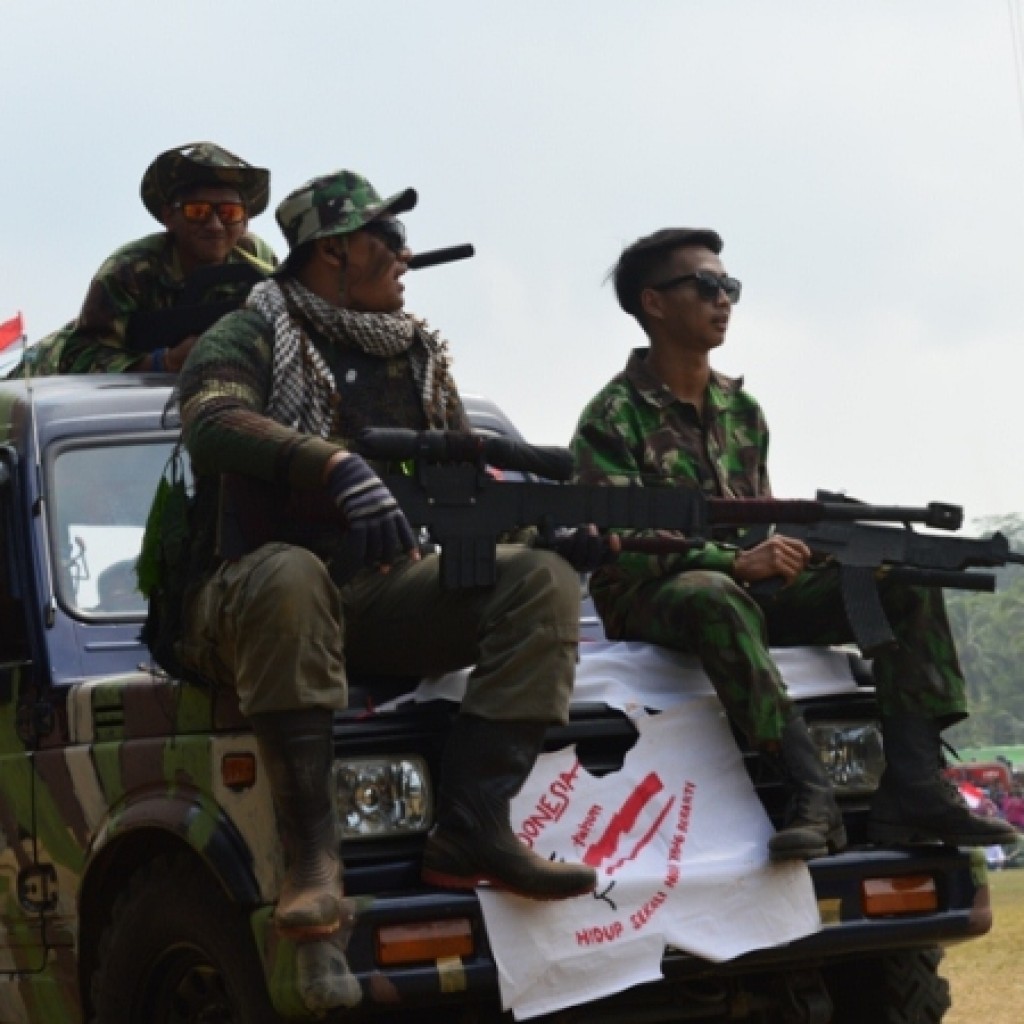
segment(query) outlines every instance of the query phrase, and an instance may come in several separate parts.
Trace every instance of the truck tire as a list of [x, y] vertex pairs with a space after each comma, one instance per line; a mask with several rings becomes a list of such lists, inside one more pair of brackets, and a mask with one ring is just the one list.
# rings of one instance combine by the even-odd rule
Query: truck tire
[[277, 1024], [280, 1020], [272, 1008], [246, 916], [226, 899], [216, 883], [190, 859], [161, 857], [136, 871], [114, 904], [111, 919], [100, 940], [98, 965], [92, 980], [94, 1024], [184, 1024], [213, 1021], [219, 1024]]
[[834, 1007], [833, 1024], [861, 1024], [869, 1020], [876, 1024], [940, 1024], [951, 1005], [949, 985], [937, 970], [944, 953], [939, 947], [891, 954], [861, 962], [842, 965], [829, 970], [827, 982]]

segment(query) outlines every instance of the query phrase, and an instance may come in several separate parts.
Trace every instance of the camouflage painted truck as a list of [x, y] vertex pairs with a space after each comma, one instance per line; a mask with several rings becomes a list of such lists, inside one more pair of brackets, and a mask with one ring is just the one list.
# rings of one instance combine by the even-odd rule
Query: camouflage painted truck
[[[0, 382], [0, 1022], [7, 1024], [161, 1024], [312, 1019], [300, 952], [277, 941], [269, 920], [282, 867], [269, 798], [251, 734], [228, 695], [167, 677], [156, 669], [139, 637], [145, 609], [132, 572], [152, 494], [177, 435], [162, 413], [169, 393], [166, 379], [127, 375]], [[864, 843], [867, 800], [882, 766], [871, 688], [855, 683], [802, 703], [840, 794], [852, 847], [809, 866], [825, 928], [806, 938], [716, 965], [670, 948], [663, 957], [663, 980], [557, 1013], [559, 1022], [750, 1021], [941, 1021], [950, 1001], [938, 968], [942, 946], [986, 933], [992, 922], [983, 860], [957, 849], [878, 850]], [[365, 899], [347, 950], [362, 1002], [330, 1019], [490, 1021], [502, 1019], [496, 967], [476, 895], [432, 890], [419, 882], [421, 847], [432, 817], [432, 785], [454, 706], [439, 700], [380, 714], [376, 708], [410, 682], [354, 680], [351, 708], [335, 720], [335, 769], [348, 893]], [[548, 749], [574, 743], [584, 768], [598, 775], [616, 771], [636, 737], [628, 718], [602, 704], [580, 703], [567, 727], [550, 729]], [[782, 815], [783, 788], [750, 751], [743, 758], [768, 813]], [[515, 433], [494, 407], [479, 401], [472, 409], [478, 431]]]

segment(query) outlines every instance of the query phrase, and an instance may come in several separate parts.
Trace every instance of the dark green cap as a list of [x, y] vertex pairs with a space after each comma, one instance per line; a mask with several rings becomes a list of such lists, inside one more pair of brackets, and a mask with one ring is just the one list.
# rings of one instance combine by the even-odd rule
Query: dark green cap
[[367, 179], [357, 173], [347, 170], [339, 170], [311, 180], [290, 193], [277, 207], [276, 219], [291, 249], [318, 238], [355, 232], [369, 222], [385, 213], [397, 214], [412, 209], [418, 198], [415, 189], [408, 188], [383, 200]]
[[148, 167], [143, 177], [140, 191], [145, 208], [158, 220], [162, 220], [163, 207], [185, 188], [203, 185], [221, 185], [235, 188], [247, 205], [249, 216], [256, 217], [266, 209], [269, 201], [270, 170], [252, 165], [212, 142], [199, 142], [186, 144], [161, 153]]

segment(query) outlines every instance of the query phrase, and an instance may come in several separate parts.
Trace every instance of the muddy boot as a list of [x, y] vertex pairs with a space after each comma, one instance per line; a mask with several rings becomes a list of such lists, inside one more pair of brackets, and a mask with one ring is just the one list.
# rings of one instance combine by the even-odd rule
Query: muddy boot
[[279, 931], [293, 940], [304, 941], [325, 937], [337, 931], [341, 925], [343, 889], [335, 806], [330, 793], [333, 752], [332, 732], [333, 714], [329, 709], [310, 708], [254, 715], [251, 720], [270, 787], [286, 861], [286, 871], [273, 918]]
[[350, 1009], [362, 1002], [362, 992], [359, 982], [351, 972], [346, 955], [346, 948], [352, 932], [361, 900], [346, 897], [342, 902], [342, 926], [329, 937], [298, 943], [295, 948], [296, 987], [306, 1008], [317, 1016], [342, 1007]]
[[1017, 830], [1001, 819], [978, 816], [972, 813], [954, 784], [941, 776], [942, 757], [939, 725], [934, 719], [920, 715], [903, 714], [882, 719], [886, 767], [879, 786], [872, 800], [867, 829], [870, 842], [888, 845], [939, 842], [952, 845], [974, 847], [1015, 843], [1019, 837]]
[[831, 782], [812, 740], [805, 721], [801, 715], [795, 714], [785, 725], [780, 741], [780, 751], [772, 757], [777, 760], [791, 793], [783, 825], [768, 843], [770, 861], [805, 860], [826, 856], [830, 851], [837, 852], [845, 848], [847, 840], [842, 814], [835, 800]]
[[427, 883], [445, 888], [468, 889], [484, 884], [537, 900], [553, 900], [585, 895], [596, 887], [597, 873], [586, 865], [548, 861], [519, 842], [511, 828], [509, 816], [510, 800], [520, 791], [540, 752], [546, 726], [533, 722], [488, 720], [462, 713], [456, 718], [443, 755], [436, 825], [428, 837], [424, 851], [422, 877]]

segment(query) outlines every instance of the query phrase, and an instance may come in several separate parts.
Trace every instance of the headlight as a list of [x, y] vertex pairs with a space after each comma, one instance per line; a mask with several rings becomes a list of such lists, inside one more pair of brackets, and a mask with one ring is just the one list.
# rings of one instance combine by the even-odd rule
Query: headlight
[[432, 825], [433, 803], [429, 774], [425, 761], [416, 755], [390, 758], [349, 758], [335, 761], [333, 771], [343, 840], [376, 838], [423, 833]]
[[880, 726], [874, 721], [851, 723], [847, 722], [815, 721], [808, 725], [813, 739], [838, 795], [865, 795], [873, 793], [877, 789], [885, 764]]

